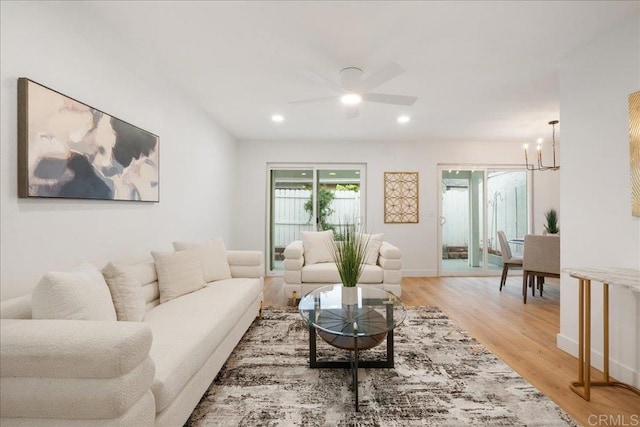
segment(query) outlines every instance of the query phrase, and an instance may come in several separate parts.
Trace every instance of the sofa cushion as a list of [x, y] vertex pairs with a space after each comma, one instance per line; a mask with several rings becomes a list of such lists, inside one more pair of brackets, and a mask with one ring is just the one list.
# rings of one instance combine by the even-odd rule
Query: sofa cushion
[[326, 230], [328, 231], [316, 232], [305, 231], [301, 232], [301, 238], [303, 243], [304, 251], [305, 264], [310, 265], [318, 263], [332, 262], [333, 230]]
[[146, 304], [145, 309], [147, 311], [159, 304], [159, 289], [157, 273], [154, 261], [150, 260], [144, 262], [128, 265], [127, 270], [141, 283], [143, 296]]
[[129, 266], [117, 263], [109, 263], [102, 271], [109, 288], [117, 316], [118, 321], [141, 321], [144, 317], [146, 310], [146, 303], [142, 288], [142, 285], [135, 275], [131, 270]]
[[191, 252], [157, 252], [153, 251], [152, 256], [154, 257], [158, 278], [160, 298], [160, 305], [180, 296], [193, 292], [203, 287], [205, 283], [202, 273], [200, 258], [198, 254]]
[[[302, 269], [302, 283], [340, 283], [340, 277], [335, 263], [331, 262], [332, 263], [321, 263], [310, 265], [305, 265]], [[384, 274], [382, 268], [378, 266], [369, 265], [365, 265], [361, 276], [358, 283], [367, 284], [375, 284], [383, 282]]]
[[207, 282], [232, 278], [226, 250], [223, 240], [219, 238], [204, 242], [174, 242], [173, 244], [175, 251], [189, 251], [197, 254], [200, 258], [204, 280]]
[[44, 275], [37, 285], [32, 295], [32, 315], [34, 319], [62, 319], [85, 320], [117, 321], [117, 317], [109, 289], [101, 272], [90, 263], [83, 263], [71, 272], [49, 272]]
[[367, 243], [367, 254], [365, 260], [366, 264], [373, 265], [377, 265], [378, 261], [380, 247], [382, 246], [384, 235], [383, 233], [376, 234], [372, 234], [358, 233], [358, 237], [365, 240]]
[[0, 301], [0, 318], [5, 319], [32, 319], [32, 305], [31, 303], [32, 295], [28, 294], [23, 296], [9, 299], [8, 300]]
[[156, 368], [156, 373], [152, 388], [156, 401], [156, 412], [162, 411], [173, 401], [193, 375], [201, 368], [259, 295], [262, 291], [262, 280], [253, 278], [249, 279], [236, 278], [214, 282], [197, 291], [160, 305], [147, 312], [144, 321], [153, 331], [153, 341], [150, 352]]

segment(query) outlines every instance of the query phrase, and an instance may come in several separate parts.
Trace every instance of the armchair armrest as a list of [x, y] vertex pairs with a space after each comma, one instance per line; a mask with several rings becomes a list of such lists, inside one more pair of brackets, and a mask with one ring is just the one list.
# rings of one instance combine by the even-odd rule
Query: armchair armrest
[[380, 248], [380, 257], [387, 259], [401, 259], [401, 253], [400, 249], [393, 245], [387, 242], [383, 242]]
[[302, 259], [304, 255], [304, 248], [303, 243], [300, 239], [296, 241], [293, 241], [286, 246], [284, 253], [285, 259]]
[[302, 283], [301, 278], [301, 271], [304, 264], [304, 248], [302, 240], [297, 240], [289, 243], [284, 250], [284, 282], [286, 284], [293, 284], [298, 285]]
[[234, 250], [227, 250], [227, 258], [231, 272], [232, 277], [247, 278], [259, 278], [264, 276], [264, 255], [262, 251]]
[[388, 286], [393, 284], [395, 290], [391, 290], [399, 297], [401, 292], [400, 284], [402, 279], [401, 266], [402, 268], [401, 253], [399, 248], [387, 242], [383, 242], [380, 248], [379, 253], [378, 263], [382, 268], [384, 272], [383, 284]]
[[149, 355], [153, 335], [146, 324], [135, 322], [118, 322], [62, 320], [36, 320], [2, 319], [0, 323], [0, 355], [2, 362], [0, 369], [2, 384], [0, 391], [0, 417], [5, 418], [103, 419], [120, 417], [148, 394], [154, 377], [154, 365]]

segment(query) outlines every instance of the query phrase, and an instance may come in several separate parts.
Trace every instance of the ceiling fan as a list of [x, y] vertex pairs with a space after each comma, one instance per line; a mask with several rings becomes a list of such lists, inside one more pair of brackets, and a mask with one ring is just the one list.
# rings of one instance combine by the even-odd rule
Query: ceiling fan
[[320, 81], [331, 89], [339, 93], [339, 95], [302, 100], [290, 102], [288, 104], [303, 104], [329, 100], [339, 98], [345, 106], [347, 118], [354, 118], [359, 116], [359, 104], [363, 101], [408, 106], [412, 105], [417, 101], [417, 97], [393, 94], [373, 93], [369, 91], [396, 77], [405, 71], [400, 65], [392, 62], [372, 74], [363, 80], [364, 73], [360, 68], [354, 67], [349, 67], [343, 68], [340, 72], [340, 84], [334, 82], [328, 78], [312, 71], [312, 72]]

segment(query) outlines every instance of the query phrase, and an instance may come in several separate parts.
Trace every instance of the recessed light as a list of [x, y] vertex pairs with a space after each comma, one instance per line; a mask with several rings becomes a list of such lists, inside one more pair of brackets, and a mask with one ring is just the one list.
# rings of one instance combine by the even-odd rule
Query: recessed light
[[397, 117], [397, 122], [400, 123], [408, 123], [410, 121], [410, 117], [405, 115]]
[[359, 94], [355, 93], [347, 93], [341, 97], [341, 101], [343, 104], [350, 105], [355, 105], [359, 104], [362, 100], [362, 98]]
[[284, 119], [284, 117], [283, 116], [279, 114], [276, 114], [271, 117], [271, 118], [273, 122], [279, 123], [283, 121]]
[[355, 174], [358, 175], [361, 173], [358, 171], [356, 171]]
[[335, 176], [336, 174], [336, 172], [329, 172], [330, 177], [331, 176]]
[[308, 174], [306, 172], [302, 172], [301, 174], [302, 176], [306, 176]]

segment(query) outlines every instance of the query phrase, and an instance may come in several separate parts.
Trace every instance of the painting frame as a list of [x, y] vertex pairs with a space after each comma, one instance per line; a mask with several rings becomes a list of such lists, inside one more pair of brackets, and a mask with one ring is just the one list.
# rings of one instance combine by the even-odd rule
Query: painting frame
[[384, 223], [407, 224], [412, 224], [419, 223], [419, 172], [384, 172]]
[[20, 77], [18, 81], [18, 197], [22, 199], [60, 199], [130, 201], [150, 203], [159, 203], [160, 197], [160, 138], [152, 133], [71, 97], [25, 77]]

